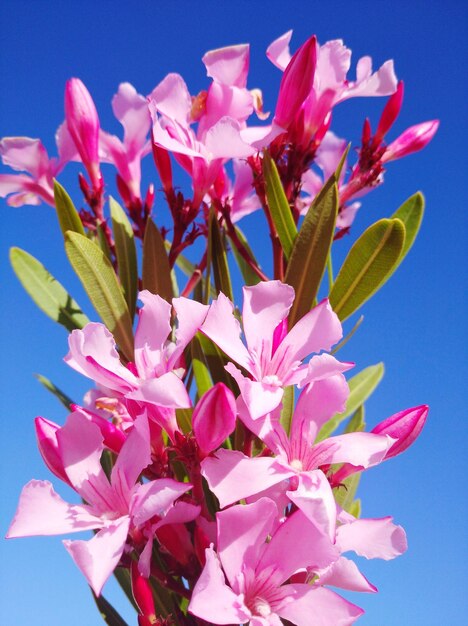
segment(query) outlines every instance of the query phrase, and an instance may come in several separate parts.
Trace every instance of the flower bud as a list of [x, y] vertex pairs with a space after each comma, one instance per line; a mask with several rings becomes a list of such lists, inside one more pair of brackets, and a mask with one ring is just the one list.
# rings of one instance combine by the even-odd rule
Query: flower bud
[[222, 383], [218, 383], [204, 394], [195, 407], [192, 418], [192, 425], [196, 440], [201, 451], [206, 455], [218, 448], [221, 444], [233, 431], [235, 427], [236, 415], [236, 404], [234, 394]]
[[147, 578], [143, 577], [138, 570], [138, 564], [134, 561], [131, 562], [131, 574], [132, 594], [141, 614], [143, 620], [138, 622], [145, 624], [145, 619], [147, 624], [156, 624], [156, 614], [153, 596], [150, 584]]
[[431, 141], [437, 130], [439, 125], [439, 120], [433, 120], [427, 122], [421, 123], [413, 126], [404, 131], [396, 140], [389, 144], [384, 153], [382, 158], [382, 162], [386, 162], [398, 159], [420, 150], [426, 146]]
[[60, 428], [60, 426], [42, 417], [35, 418], [35, 427], [39, 451], [46, 465], [52, 473], [68, 484], [70, 484], [69, 480], [65, 472], [58, 445], [56, 433]]
[[102, 182], [99, 165], [99, 137], [100, 125], [96, 108], [89, 92], [80, 79], [73, 78], [66, 82], [65, 95], [65, 110], [66, 124], [95, 190], [102, 188]]
[[393, 457], [401, 453], [411, 445], [419, 435], [425, 423], [428, 412], [428, 408], [426, 404], [394, 414], [380, 423], [370, 432], [381, 435], [388, 435], [397, 440], [389, 449], [386, 454], [385, 459]]
[[294, 120], [302, 105], [310, 93], [313, 87], [316, 63], [317, 49], [317, 44], [315, 35], [306, 41], [296, 52], [290, 61], [286, 68], [281, 81], [275, 115], [275, 122], [286, 130]]
[[403, 81], [400, 81], [394, 94], [391, 95], [384, 108], [374, 137], [374, 145], [379, 146], [385, 135], [394, 123], [398, 116], [402, 106], [404, 91], [404, 86]]

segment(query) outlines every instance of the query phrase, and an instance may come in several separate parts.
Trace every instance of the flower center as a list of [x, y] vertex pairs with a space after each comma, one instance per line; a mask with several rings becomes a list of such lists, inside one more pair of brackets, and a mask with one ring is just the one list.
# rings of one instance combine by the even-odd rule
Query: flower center
[[272, 375], [267, 375], [263, 377], [262, 382], [273, 386], [278, 387], [282, 386], [282, 384], [279, 378], [276, 374], [270, 374]]
[[295, 459], [290, 462], [290, 467], [296, 471], [300, 472], [303, 471], [303, 465], [302, 461], [298, 459]]
[[256, 597], [253, 602], [252, 608], [253, 614], [263, 617], [268, 617], [272, 613], [270, 605], [267, 601], [260, 597]]

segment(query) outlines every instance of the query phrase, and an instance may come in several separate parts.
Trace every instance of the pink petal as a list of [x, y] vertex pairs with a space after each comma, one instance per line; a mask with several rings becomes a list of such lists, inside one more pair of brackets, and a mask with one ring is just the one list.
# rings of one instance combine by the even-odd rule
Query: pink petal
[[50, 482], [44, 481], [32, 480], [22, 490], [17, 510], [6, 536], [8, 538], [42, 535], [54, 535], [93, 529], [102, 527], [103, 523], [101, 519], [91, 514], [86, 506], [72, 505], [64, 501], [54, 490]]
[[[306, 567], [314, 569], [320, 569], [329, 565], [339, 557], [339, 552], [328, 536], [320, 531], [316, 526], [309, 521], [302, 511], [298, 510], [289, 517], [279, 527], [268, 544], [258, 565], [258, 572], [271, 567], [276, 580], [281, 584], [299, 569]], [[300, 544], [300, 550], [296, 549]]]
[[316, 76], [314, 87], [314, 91], [321, 93], [328, 89], [336, 91], [341, 91], [346, 82], [346, 76], [351, 64], [351, 51], [344, 45], [342, 40], [330, 40], [320, 47], [317, 61]]
[[336, 521], [336, 504], [331, 486], [322, 471], [318, 470], [314, 470], [309, 472], [302, 472], [299, 476], [299, 483], [296, 490], [286, 492], [289, 498], [318, 529], [329, 537], [331, 542], [335, 541]]
[[191, 401], [184, 384], [180, 378], [173, 372], [168, 372], [160, 377], [143, 381], [140, 385], [138, 389], [126, 395], [127, 398], [141, 402], [152, 404], [162, 407], [171, 408], [187, 408], [191, 406]]
[[243, 376], [240, 371], [232, 363], [228, 363], [225, 368], [234, 378], [238, 384], [243, 399], [249, 411], [250, 415], [254, 420], [259, 418], [276, 409], [281, 402], [283, 395], [283, 388], [277, 385], [272, 385], [261, 382], [253, 381]]
[[[358, 62], [357, 69], [357, 74], [358, 80], [354, 83], [351, 82], [338, 101], [342, 101], [350, 97], [367, 96], [367, 97], [378, 96], [385, 96], [393, 94], [396, 91], [398, 82], [394, 70], [393, 60], [388, 60], [382, 65], [377, 72], [370, 74], [371, 68], [369, 57], [365, 57]], [[362, 61], [363, 66], [359, 67]]]
[[210, 159], [223, 158], [245, 158], [255, 153], [255, 149], [245, 142], [241, 135], [239, 122], [229, 117], [223, 117], [214, 125], [210, 128], [206, 134], [205, 141], [206, 148], [210, 154]]
[[211, 305], [205, 320], [200, 330], [206, 335], [222, 350], [231, 358], [243, 367], [249, 371], [251, 366], [249, 353], [240, 338], [241, 329], [238, 321], [233, 314], [233, 303], [221, 292], [217, 299]]
[[81, 159], [68, 129], [66, 122], [64, 121], [58, 128], [56, 132], [55, 139], [58, 148], [59, 162], [57, 168], [57, 172], [61, 170], [69, 161], [80, 161]]
[[287, 359], [289, 363], [296, 360], [301, 360], [313, 352], [319, 352], [322, 350], [329, 351], [333, 345], [341, 339], [342, 335], [342, 327], [338, 317], [333, 311], [327, 299], [325, 299], [297, 322], [280, 345], [274, 357], [274, 363], [279, 362], [284, 358], [283, 354], [287, 353]]
[[161, 367], [162, 359], [162, 355], [165, 343], [171, 331], [170, 318], [171, 320], [171, 305], [159, 296], [151, 293], [148, 290], [140, 291], [138, 298], [142, 301], [144, 306], [140, 309], [139, 314], [138, 323], [135, 334], [135, 363], [140, 376], [146, 378], [154, 376], [158, 366]]
[[87, 541], [80, 540], [74, 541], [67, 540], [63, 542], [65, 547], [86, 578], [93, 591], [99, 596], [104, 585], [107, 580], [117, 566], [124, 550], [130, 523], [129, 516], [124, 516], [102, 529], [91, 539]]
[[267, 49], [266, 54], [268, 58], [275, 66], [284, 71], [291, 60], [291, 54], [289, 49], [289, 45], [293, 31], [289, 30], [270, 44]]
[[196, 333], [201, 327], [206, 317], [209, 307], [208, 305], [203, 305], [193, 300], [183, 297], [173, 299], [172, 303], [177, 316], [178, 325], [175, 334], [176, 342], [174, 351], [171, 354], [168, 361], [168, 368], [174, 368], [183, 352]]
[[267, 365], [271, 361], [274, 330], [287, 316], [294, 300], [294, 288], [277, 280], [275, 281], [261, 282], [254, 286], [242, 288], [244, 298], [242, 320], [248, 348], [250, 352], [254, 351], [260, 360], [264, 357]]
[[219, 83], [230, 86], [245, 87], [246, 85], [249, 66], [249, 44], [240, 44], [217, 49], [209, 51], [201, 58], [207, 70], [207, 75]]
[[131, 431], [121, 449], [111, 473], [111, 485], [115, 492], [119, 494], [123, 502], [128, 504], [130, 499], [130, 495], [142, 471], [151, 463], [150, 434], [147, 417], [142, 415], [137, 418]]
[[257, 571], [257, 565], [268, 545], [265, 541], [271, 532], [277, 517], [277, 509], [275, 503], [267, 498], [263, 498], [252, 504], [234, 506], [217, 514], [218, 539], [217, 550], [229, 583], [235, 588], [238, 575], [246, 570]]
[[128, 150], [132, 153], [142, 149], [145, 144], [150, 127], [151, 121], [146, 98], [137, 93], [136, 89], [129, 83], [120, 83], [118, 90], [112, 100], [112, 106], [114, 114], [124, 127], [124, 142]]
[[103, 439], [99, 428], [77, 411], [68, 416], [66, 423], [57, 433], [58, 446], [65, 471], [72, 485], [85, 501], [93, 505], [99, 511], [118, 511], [118, 502], [101, 465], [100, 460], [103, 449]]
[[208, 457], [202, 462], [202, 474], [206, 479], [210, 488], [218, 498], [221, 508], [262, 491], [269, 487], [278, 483], [295, 473], [290, 471], [278, 464], [273, 457], [260, 457], [250, 458], [238, 451], [229, 451], [221, 448], [214, 456]]
[[32, 175], [36, 179], [40, 178], [49, 168], [49, 159], [46, 151], [42, 143], [39, 139], [34, 139], [27, 137], [6, 137], [0, 140], [0, 155], [4, 164], [18, 171], [26, 171]]
[[361, 592], [376, 592], [377, 588], [368, 581], [359, 570], [356, 564], [352, 561], [342, 556], [323, 572], [319, 572], [319, 585], [329, 585], [352, 591]]
[[191, 97], [185, 82], [180, 74], [171, 73], [166, 76], [152, 92], [148, 98], [149, 102], [154, 104], [157, 108], [158, 112], [176, 121], [184, 127], [188, 127], [188, 122], [192, 105]]
[[290, 621], [297, 626], [343, 626], [348, 626], [352, 624], [364, 613], [362, 609], [348, 602], [337, 594], [327, 589], [303, 584], [292, 584], [287, 586], [291, 598], [291, 602], [286, 602], [278, 611], [280, 616]]
[[355, 432], [331, 437], [313, 446], [312, 451], [313, 462], [317, 467], [324, 464], [345, 463], [349, 463], [354, 466], [364, 468], [370, 467], [379, 463], [384, 459], [388, 450], [394, 442], [392, 438], [387, 436], [383, 436], [365, 432]]
[[175, 500], [193, 487], [188, 483], [181, 483], [169, 478], [161, 478], [138, 486], [133, 496], [131, 506], [133, 523], [139, 527], [154, 516], [164, 517], [168, 511], [174, 504]]
[[110, 389], [123, 393], [130, 391], [135, 387], [137, 382], [135, 377], [121, 362], [115, 346], [114, 338], [104, 325], [99, 323], [89, 323], [81, 330], [74, 330], [69, 336], [69, 352], [64, 359], [67, 364], [81, 374]]
[[244, 623], [250, 619], [251, 615], [240, 596], [236, 595], [227, 585], [217, 556], [212, 548], [207, 548], [205, 552], [206, 556], [206, 564], [194, 588], [188, 609], [190, 613], [213, 624], [223, 624]]
[[350, 550], [355, 552], [359, 555], [368, 558], [380, 558], [386, 560], [390, 560], [404, 553], [407, 549], [406, 535], [403, 528], [394, 524], [391, 517], [379, 519], [360, 519], [353, 522], [341, 525], [337, 530], [337, 542], [342, 552]]

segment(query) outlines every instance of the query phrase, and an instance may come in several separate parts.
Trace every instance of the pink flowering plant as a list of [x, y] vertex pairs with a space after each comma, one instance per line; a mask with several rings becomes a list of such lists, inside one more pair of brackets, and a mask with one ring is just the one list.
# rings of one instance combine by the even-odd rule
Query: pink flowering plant
[[[338, 591], [376, 592], [351, 555], [390, 560], [407, 550], [405, 531], [390, 518], [364, 519], [356, 493], [361, 473], [405, 451], [421, 433], [429, 409], [425, 406], [404, 409], [365, 431], [364, 405], [383, 375], [382, 365], [371, 365], [353, 374], [354, 363], [340, 361], [339, 350], [357, 330], [361, 317], [343, 333], [343, 326], [390, 277], [413, 245], [423, 217], [423, 196], [417, 192], [389, 217], [379, 220], [357, 236], [335, 277], [331, 260], [336, 245], [344, 248], [362, 197], [381, 183], [388, 163], [424, 148], [437, 131], [437, 120], [418, 123], [397, 136], [391, 131], [403, 103], [403, 83], [396, 78], [392, 60], [373, 71], [370, 57], [360, 58], [350, 79], [351, 52], [340, 39], [320, 44], [314, 35], [291, 54], [291, 31], [271, 43], [266, 55], [278, 69], [278, 96], [265, 113], [261, 90], [249, 87], [249, 45], [235, 45], [207, 52], [202, 59], [208, 75], [207, 88], [194, 96], [181, 75], [170, 73], [145, 98], [129, 83], [121, 84], [111, 103], [123, 130], [122, 139], [103, 130], [92, 96], [77, 77], [65, 85], [65, 119], [56, 132], [58, 157], [50, 159], [40, 139], [7, 137], [0, 141], [0, 157], [14, 172], [0, 174], [0, 194], [12, 206], [46, 203], [55, 208], [64, 239], [66, 255], [101, 320], [89, 321], [77, 303], [36, 258], [18, 248], [11, 249], [11, 265], [37, 306], [70, 332], [65, 364], [90, 381], [90, 388], [81, 402], [72, 402], [47, 379], [40, 379], [69, 409], [63, 425], [38, 416], [35, 422], [38, 446], [47, 468], [71, 489], [70, 503], [57, 494], [49, 480], [31, 480], [24, 488], [7, 536], [65, 535], [63, 544], [88, 583], [101, 615], [110, 626], [126, 624], [102, 594], [108, 579], [114, 574], [136, 609], [139, 626], [226, 624], [328, 626], [353, 624], [364, 611]], [[353, 97], [385, 98], [376, 129], [364, 118], [361, 143], [354, 150], [331, 130], [334, 107]], [[262, 267], [238, 222], [256, 210], [264, 212], [265, 238], [271, 241], [271, 274]], [[80, 163], [78, 208], [56, 178], [71, 160]], [[167, 203], [171, 223], [157, 225], [152, 217], [155, 194]], [[101, 164], [113, 164], [120, 203], [109, 195]], [[154, 158], [155, 180], [142, 185], [141, 160]], [[176, 166], [190, 177], [191, 191], [181, 191], [172, 178]], [[242, 302], [236, 302], [231, 275], [243, 277]]]

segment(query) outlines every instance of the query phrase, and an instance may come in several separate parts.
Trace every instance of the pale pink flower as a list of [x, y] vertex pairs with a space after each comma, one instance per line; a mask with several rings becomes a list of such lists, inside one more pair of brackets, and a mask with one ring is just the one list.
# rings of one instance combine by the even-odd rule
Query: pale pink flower
[[96, 594], [99, 595], [104, 584], [118, 564], [127, 544], [129, 534], [136, 528], [145, 534], [145, 525], [150, 524], [146, 544], [152, 544], [154, 530], [165, 524], [193, 520], [199, 514], [199, 507], [183, 502], [175, 504], [175, 500], [190, 489], [192, 485], [169, 479], [161, 479], [141, 484], [137, 481], [141, 473], [151, 462], [148, 422], [144, 416], [137, 420], [122, 449], [112, 470], [109, 482], [99, 461], [104, 448], [101, 433], [97, 427], [79, 413], [71, 413], [65, 426], [56, 432], [60, 458], [69, 483], [87, 504], [83, 505], [68, 504], [54, 491], [50, 482], [33, 480], [23, 488], [16, 514], [7, 533], [7, 538], [40, 535], [51, 535], [88, 530], [99, 530], [91, 540], [64, 541], [64, 545]]
[[328, 589], [301, 583], [287, 583], [288, 579], [304, 567], [319, 570], [327, 567], [339, 558], [339, 552], [328, 537], [318, 532], [301, 511], [296, 511], [281, 523], [277, 520], [278, 512], [275, 503], [266, 497], [253, 504], [233, 507], [217, 514], [217, 544], [216, 553], [212, 547], [206, 549], [206, 564], [194, 589], [189, 607], [191, 613], [213, 624], [247, 623], [251, 626], [281, 626], [281, 617], [299, 626], [330, 626], [351, 624], [364, 612]]
[[248, 378], [231, 362], [225, 368], [234, 377], [239, 386], [243, 398], [253, 419], [257, 418], [271, 411], [280, 404], [285, 386], [299, 384], [306, 374], [308, 366], [301, 363], [311, 353], [329, 349], [342, 337], [342, 329], [338, 318], [331, 309], [328, 301], [324, 301], [309, 312], [287, 332], [287, 318], [294, 299], [294, 288], [277, 280], [243, 288], [244, 300], [242, 319], [246, 345], [240, 339], [240, 324], [233, 313], [233, 303], [222, 293], [211, 305], [201, 330], [213, 341], [234, 361], [248, 372]]
[[62, 124], [57, 131], [56, 136], [59, 158], [49, 158], [45, 148], [40, 140], [26, 137], [6, 137], [0, 140], [0, 156], [4, 164], [19, 172], [26, 172], [18, 174], [0, 174], [0, 197], [8, 197], [7, 202], [10, 206], [33, 205], [39, 205], [42, 201], [54, 207], [53, 180], [61, 171], [67, 162], [79, 158], [71, 137], [65, 124]]
[[186, 298], [174, 298], [173, 303], [179, 324], [175, 334], [175, 343], [167, 338], [171, 332], [171, 305], [160, 297], [146, 290], [139, 293], [139, 297], [144, 305], [140, 311], [135, 337], [134, 367], [128, 368], [121, 363], [112, 335], [102, 323], [90, 323], [81, 330], [74, 330], [69, 337], [70, 350], [65, 359], [68, 365], [80, 373], [94, 380], [105, 396], [117, 396], [131, 411], [135, 410], [137, 414], [145, 407], [150, 411], [150, 416], [160, 423], [171, 436], [178, 428], [173, 409], [191, 406], [191, 402], [181, 377], [180, 363], [183, 352], [203, 321], [208, 307]]
[[124, 132], [123, 142], [117, 137], [103, 131], [100, 132], [100, 162], [109, 162], [114, 164], [121, 179], [125, 184], [132, 200], [140, 199], [141, 161], [151, 150], [148, 134], [151, 126], [151, 119], [146, 98], [138, 93], [130, 83], [121, 83], [112, 100], [112, 107], [115, 116], [123, 126]]

